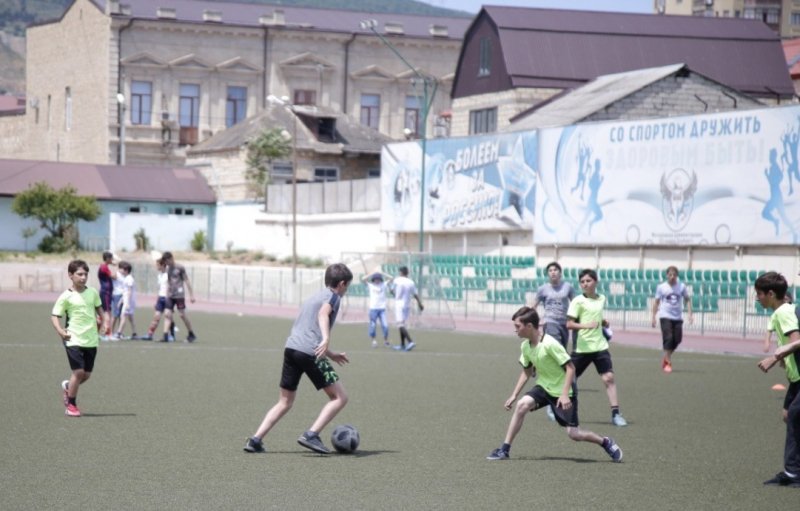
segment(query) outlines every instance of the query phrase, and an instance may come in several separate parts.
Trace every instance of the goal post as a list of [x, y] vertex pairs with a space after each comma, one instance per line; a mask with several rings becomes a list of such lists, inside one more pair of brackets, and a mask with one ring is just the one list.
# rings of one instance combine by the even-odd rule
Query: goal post
[[[415, 283], [425, 309], [420, 313], [415, 303], [411, 303], [411, 316], [409, 322], [413, 328], [455, 330], [455, 322], [451, 308], [448, 303], [449, 294], [446, 290], [449, 286], [448, 278], [442, 271], [441, 265], [436, 263], [431, 254], [415, 252], [342, 252], [342, 261], [353, 272], [354, 280], [344, 298], [340, 314], [340, 321], [354, 323], [368, 322], [369, 299], [367, 287], [362, 281], [363, 277], [379, 271], [394, 277], [399, 276], [399, 268], [404, 266], [408, 268], [410, 277]], [[394, 323], [394, 299], [390, 295], [387, 305], [387, 315], [390, 325]]]

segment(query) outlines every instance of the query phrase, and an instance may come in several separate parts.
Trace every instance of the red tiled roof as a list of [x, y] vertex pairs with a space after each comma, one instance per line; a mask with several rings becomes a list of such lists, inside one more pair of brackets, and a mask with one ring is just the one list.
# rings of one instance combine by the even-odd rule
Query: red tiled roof
[[782, 42], [786, 63], [792, 78], [800, 78], [800, 38], [796, 38], [794, 39], [786, 40]]
[[206, 204], [216, 203], [215, 196], [205, 180], [198, 170], [191, 168], [150, 167], [129, 165], [120, 166], [26, 160], [0, 159], [0, 196], [13, 196], [29, 188], [31, 184], [42, 181], [57, 189], [71, 184], [80, 195], [91, 196], [104, 200], [124, 200], [158, 202], [201, 203]]

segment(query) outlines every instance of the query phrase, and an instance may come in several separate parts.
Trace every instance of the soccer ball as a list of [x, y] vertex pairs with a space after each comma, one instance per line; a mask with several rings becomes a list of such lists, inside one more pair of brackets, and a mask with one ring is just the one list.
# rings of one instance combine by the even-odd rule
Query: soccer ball
[[351, 453], [355, 451], [359, 445], [360, 439], [359, 433], [355, 427], [348, 424], [336, 426], [331, 437], [331, 443], [338, 452], [343, 453]]

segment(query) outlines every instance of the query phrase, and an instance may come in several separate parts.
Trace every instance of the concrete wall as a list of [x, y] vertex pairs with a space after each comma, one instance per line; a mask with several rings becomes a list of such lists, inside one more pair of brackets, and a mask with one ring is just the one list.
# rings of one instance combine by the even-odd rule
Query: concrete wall
[[135, 251], [136, 247], [133, 234], [143, 228], [153, 248], [162, 251], [192, 251], [191, 242], [196, 232], [201, 231], [208, 237], [209, 227], [207, 218], [191, 216], [127, 213], [110, 213], [109, 218], [109, 249], [113, 251]]

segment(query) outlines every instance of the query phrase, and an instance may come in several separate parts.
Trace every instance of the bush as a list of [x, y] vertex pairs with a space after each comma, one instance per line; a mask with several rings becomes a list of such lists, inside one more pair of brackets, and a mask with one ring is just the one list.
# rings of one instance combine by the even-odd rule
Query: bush
[[51, 236], [45, 236], [38, 245], [39, 251], [46, 253], [63, 253], [68, 251], [73, 246], [72, 242], [61, 237]]
[[134, 239], [137, 252], [138, 251], [148, 251], [150, 248], [150, 241], [143, 227], [138, 230], [133, 235]]
[[202, 252], [206, 248], [207, 242], [205, 231], [199, 230], [195, 232], [190, 244], [192, 249], [197, 252]]

